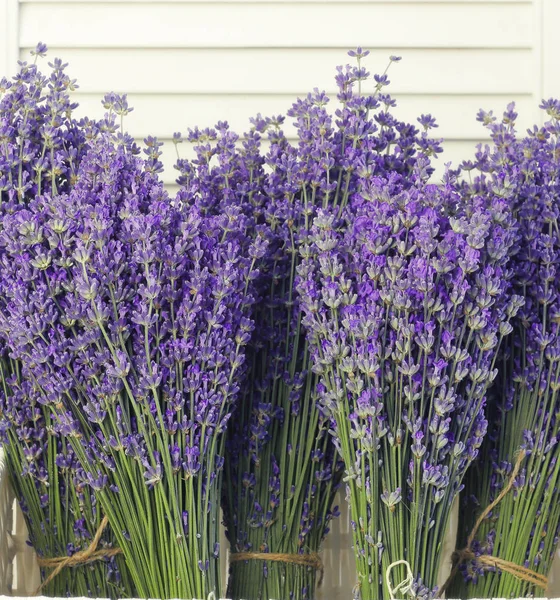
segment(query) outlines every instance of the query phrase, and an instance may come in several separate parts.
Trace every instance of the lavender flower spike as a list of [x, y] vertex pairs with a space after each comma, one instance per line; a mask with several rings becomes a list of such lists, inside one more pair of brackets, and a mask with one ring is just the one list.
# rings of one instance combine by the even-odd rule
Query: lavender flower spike
[[[461, 203], [451, 173], [442, 187], [427, 183], [425, 160], [418, 156], [417, 166], [405, 178], [397, 173], [375, 174], [363, 167], [350, 207], [340, 217], [328, 209], [319, 212], [313, 223], [313, 238], [303, 247], [298, 286], [313, 357], [313, 369], [322, 378], [320, 402], [331, 417], [333, 435], [345, 463], [347, 492], [350, 500], [359, 590], [362, 600], [387, 598], [385, 574], [390, 564], [406, 559], [414, 576], [413, 591], [417, 598], [434, 598], [444, 533], [452, 504], [461, 489], [465, 472], [477, 456], [488, 426], [485, 415], [486, 391], [496, 375], [494, 358], [514, 306], [507, 307], [506, 296], [509, 289], [508, 253], [515, 240], [507, 204], [497, 197], [487, 204], [476, 201]], [[392, 587], [407, 576], [402, 564], [392, 570]]]

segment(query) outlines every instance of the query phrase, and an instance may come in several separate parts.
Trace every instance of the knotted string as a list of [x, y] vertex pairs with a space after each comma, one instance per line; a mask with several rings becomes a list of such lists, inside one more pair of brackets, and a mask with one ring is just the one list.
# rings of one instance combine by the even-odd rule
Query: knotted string
[[[414, 581], [413, 574], [409, 563], [405, 560], [398, 560], [389, 565], [385, 573], [387, 589], [388, 589], [390, 600], [396, 600], [395, 594], [400, 592], [404, 595], [408, 595], [411, 592]], [[390, 575], [392, 569], [399, 565], [406, 565], [406, 577], [394, 588], [392, 587]]]
[[320, 575], [319, 579], [318, 586], [322, 584], [324, 572], [324, 567], [319, 554], [314, 552], [305, 554], [265, 553], [247, 552], [232, 553], [229, 558], [230, 563], [248, 560], [259, 560], [285, 563], [311, 567], [319, 571]]
[[123, 551], [119, 548], [112, 548], [97, 550], [98, 545], [101, 539], [104, 530], [108, 524], [108, 517], [104, 516], [94, 536], [90, 545], [84, 550], [78, 552], [70, 556], [51, 558], [37, 558], [38, 565], [41, 567], [54, 569], [35, 591], [34, 595], [37, 596], [64, 568], [82, 565], [95, 561], [118, 555]]
[[507, 484], [496, 498], [481, 514], [477, 520], [468, 538], [466, 547], [462, 550], [456, 551], [452, 554], [453, 568], [449, 576], [439, 591], [438, 598], [445, 592], [458, 572], [462, 563], [473, 560], [482, 565], [490, 568], [494, 567], [510, 574], [517, 578], [537, 586], [545, 590], [548, 585], [548, 581], [547, 577], [523, 566], [487, 554], [483, 554], [478, 556], [472, 551], [472, 544], [474, 543], [477, 532], [483, 522], [491, 512], [494, 509], [513, 487], [516, 478], [520, 470], [522, 462], [526, 455], [526, 451], [520, 451], [509, 480]]

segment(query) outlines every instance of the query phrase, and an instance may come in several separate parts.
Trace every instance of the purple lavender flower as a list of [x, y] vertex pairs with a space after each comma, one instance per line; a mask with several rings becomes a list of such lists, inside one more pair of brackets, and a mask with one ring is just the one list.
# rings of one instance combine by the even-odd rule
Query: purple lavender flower
[[[253, 328], [251, 282], [255, 277], [254, 261], [241, 255], [244, 234], [230, 214], [205, 218], [195, 206], [174, 206], [157, 177], [160, 143], [150, 138], [146, 161], [137, 156], [135, 147], [106, 132], [91, 144], [80, 166], [75, 184], [68, 194], [37, 196], [27, 208], [5, 215], [0, 245], [5, 248], [1, 329], [14, 357], [22, 362], [22, 375], [54, 417], [54, 430], [69, 440], [81, 467], [83, 481], [92, 489], [109, 517], [139, 594], [148, 597], [202, 597], [219, 588], [217, 554], [219, 493], [225, 428], [235, 403], [244, 370], [245, 346]], [[125, 110], [124, 103], [111, 98], [113, 112]], [[190, 569], [189, 565], [203, 564], [202, 571]]]
[[[398, 170], [376, 173], [366, 162], [356, 183], [356, 191], [345, 211], [322, 210], [315, 216], [311, 241], [301, 249], [298, 288], [305, 316], [304, 323], [312, 350], [313, 368], [322, 381], [320, 402], [331, 418], [332, 432], [345, 462], [347, 486], [353, 519], [358, 525], [353, 530], [361, 598], [386, 598], [384, 573], [391, 563], [405, 559], [411, 565], [419, 595], [431, 598], [435, 593], [442, 541], [451, 505], [462, 488], [464, 474], [477, 455], [486, 431], [486, 391], [496, 374], [493, 363], [509, 315], [506, 300], [509, 289], [508, 254], [515, 240], [507, 204], [497, 197], [488, 203], [474, 200], [461, 203], [453, 175], [448, 172], [443, 187], [427, 183], [428, 164], [420, 153], [406, 178]], [[406, 575], [396, 569], [395, 582]], [[382, 539], [382, 550], [371, 541]], [[431, 119], [424, 118], [425, 125], [432, 126]]]
[[[421, 135], [415, 127], [396, 120], [389, 110], [395, 104], [389, 96], [379, 93], [388, 82], [385, 74], [375, 80], [378, 88], [373, 96], [361, 96], [361, 84], [370, 77], [359, 61], [369, 53], [359, 48], [349, 54], [357, 58], [358, 66], [337, 69], [338, 108], [328, 111], [329, 97], [318, 89], [295, 102], [286, 115], [294, 121], [298, 137], [297, 145], [290, 144], [283, 133], [284, 116], [254, 117], [252, 131], [240, 139], [222, 122], [212, 129], [190, 131], [186, 139], [193, 144], [197, 157], [194, 161], [178, 160], [179, 182], [202, 211], [215, 215], [239, 206], [253, 238], [267, 245], [259, 260], [260, 277], [256, 282], [259, 300], [255, 308], [256, 329], [249, 348], [249, 372], [239, 412], [233, 414], [226, 460], [225, 519], [230, 543], [236, 553], [258, 548], [266, 552], [301, 553], [318, 551], [333, 514], [329, 511], [342, 471], [333, 438], [328, 435], [331, 417], [317, 401], [318, 375], [311, 370], [310, 356], [302, 325], [302, 311], [295, 283], [300, 247], [307, 242], [313, 218], [322, 207], [333, 206], [342, 211], [358, 189], [358, 181], [366, 173], [396, 172], [407, 178], [417, 161], [418, 148], [437, 154], [439, 145], [428, 137], [429, 122]], [[237, 598], [283, 597], [302, 598], [314, 592], [316, 572], [304, 567], [247, 561], [232, 563], [228, 595]], [[265, 157], [261, 149], [261, 135], [267, 135], [270, 147]]]
[[[56, 433], [63, 428], [74, 434], [74, 419], [68, 418], [64, 426], [53, 421], [50, 410], [42, 405], [33, 385], [22, 377], [22, 364], [9, 355], [3, 339], [1, 346], [2, 392], [0, 396], [0, 440], [6, 455], [12, 482], [25, 517], [32, 545], [39, 556], [50, 558], [72, 554], [86, 548], [103, 517], [96, 500], [81, 483], [79, 464], [67, 440]], [[69, 191], [76, 181], [76, 175], [89, 138], [96, 136], [101, 124], [87, 121], [78, 122], [71, 114], [76, 106], [69, 94], [76, 86], [65, 72], [66, 65], [56, 58], [47, 77], [34, 65], [21, 62], [19, 72], [13, 79], [0, 81], [0, 213], [2, 217], [24, 210], [41, 193], [52, 195]], [[74, 568], [72, 577], [58, 576], [43, 589], [42, 593], [55, 596], [74, 594], [105, 596], [135, 596], [135, 591], [121, 556], [80, 568]], [[24, 255], [30, 244], [40, 241], [41, 233], [29, 222], [20, 221], [22, 244], [0, 248], [2, 264], [10, 264], [12, 250], [18, 256]], [[44, 325], [54, 314], [41, 312], [28, 315], [36, 336], [42, 333]], [[40, 252], [28, 258], [36, 269], [43, 270], [49, 267], [50, 255]], [[103, 533], [101, 544], [109, 548], [115, 539], [108, 527]], [[46, 56], [47, 46], [40, 42], [31, 54], [37, 58]], [[90, 403], [89, 408], [93, 418], [101, 418], [98, 406]], [[56, 227], [63, 231], [65, 223], [59, 222]], [[50, 570], [42, 569], [42, 577], [48, 575]], [[7, 306], [2, 297], [3, 310]]]
[[[462, 166], [471, 171], [472, 183], [463, 185], [463, 195], [475, 198], [480, 202], [488, 202], [497, 197], [501, 198], [515, 218], [518, 228], [517, 250], [511, 262], [513, 292], [521, 297], [523, 304], [511, 321], [512, 331], [497, 362], [498, 374], [489, 403], [489, 434], [475, 469], [466, 481], [465, 510], [461, 512], [459, 543], [463, 542], [480, 508], [487, 506], [500, 492], [510, 477], [517, 452], [525, 450], [527, 458], [511, 492], [492, 512], [479, 530], [477, 545], [480, 553], [490, 554], [528, 567], [547, 576], [557, 544], [557, 533], [560, 521], [558, 459], [560, 453], [559, 434], [560, 340], [558, 305], [560, 282], [557, 271], [560, 260], [560, 238], [558, 223], [560, 207], [558, 177], [560, 167], [557, 147], [560, 115], [558, 100], [547, 100], [540, 105], [550, 119], [544, 126], [531, 128], [525, 137], [518, 137], [515, 130], [516, 113], [514, 104], [509, 104], [500, 123], [493, 114], [480, 111], [478, 118], [492, 133], [492, 145], [481, 148], [475, 161]], [[462, 566], [464, 581], [458, 578], [452, 592], [462, 596], [525, 596], [544, 593], [538, 587], [500, 571], [484, 572], [477, 560]]]

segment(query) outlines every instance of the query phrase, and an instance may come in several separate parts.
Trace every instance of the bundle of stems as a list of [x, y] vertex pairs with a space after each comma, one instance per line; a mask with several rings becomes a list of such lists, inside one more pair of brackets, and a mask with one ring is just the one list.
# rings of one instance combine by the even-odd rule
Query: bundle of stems
[[[302, 190], [289, 189], [288, 177], [278, 169], [283, 154], [296, 163], [298, 156], [288, 144], [280, 128], [283, 119], [257, 120], [255, 124], [262, 131], [268, 130], [272, 147], [266, 162], [273, 172], [264, 181], [266, 204], [263, 219], [269, 243], [259, 282], [259, 302], [255, 310], [255, 332], [249, 348], [249, 371], [241, 402], [230, 429], [224, 492], [225, 521], [233, 553], [227, 597], [251, 600], [274, 598], [312, 599], [322, 570], [317, 555], [337, 508], [331, 509], [340, 478], [341, 465], [328, 432], [328, 423], [317, 402], [317, 376], [311, 371], [309, 353], [301, 323], [302, 316], [294, 283], [298, 261], [298, 248], [314, 208], [309, 202], [305, 209]], [[272, 553], [284, 556], [280, 562], [251, 559], [235, 560], [237, 553]], [[297, 564], [297, 557], [307, 557], [309, 564]]]
[[[268, 158], [269, 165], [273, 164], [272, 154], [286, 151], [287, 141], [281, 129], [284, 117], [254, 118], [252, 130], [240, 138], [224, 122], [211, 129], [190, 131], [185, 140], [193, 144], [197, 157], [194, 161], [179, 159], [177, 165], [181, 175], [178, 181], [197, 207], [207, 214], [218, 214], [232, 206], [239, 207], [246, 220], [252, 238], [265, 246], [266, 251], [259, 263], [259, 277], [255, 282], [257, 298], [254, 309], [255, 330], [248, 348], [248, 372], [239, 404], [229, 426], [223, 492], [223, 504], [227, 534], [233, 551], [227, 596], [236, 599], [313, 598], [321, 562], [316, 556], [332, 515], [331, 508], [340, 473], [326, 423], [315, 401], [316, 378], [309, 370], [309, 360], [293, 283], [298, 256], [296, 245], [304, 224], [302, 206], [293, 192], [288, 202], [281, 191], [284, 182], [277, 181], [273, 189], [270, 179], [281, 175], [265, 176], [261, 134], [268, 132], [268, 141], [273, 148]], [[248, 552], [283, 554], [283, 561], [247, 559], [236, 561], [235, 554]], [[309, 565], [290, 562], [295, 557], [309, 558]], [[177, 133], [176, 142], [183, 141]]]
[[[475, 469], [467, 479], [458, 542], [463, 543], [480, 511], [493, 501], [507, 483], [517, 454], [523, 450], [527, 456], [513, 489], [483, 522], [474, 549], [476, 554], [487, 554], [528, 568], [542, 575], [548, 575], [560, 534], [560, 397], [560, 313], [558, 307], [560, 284], [558, 269], [560, 258], [560, 198], [558, 184], [559, 162], [560, 103], [548, 100], [541, 105], [551, 120], [542, 127], [536, 127], [523, 138], [516, 137], [514, 105], [508, 106], [500, 123], [491, 113], [480, 112], [479, 118], [490, 130], [494, 143], [480, 152], [475, 162], [464, 163], [463, 169], [479, 173], [463, 190], [468, 197], [490, 198], [499, 189], [503, 190], [519, 227], [518, 250], [511, 263], [514, 291], [526, 301], [513, 322], [513, 332], [505, 344], [497, 365], [499, 373], [491, 398], [490, 432]], [[454, 597], [508, 597], [545, 596], [546, 590], [500, 570], [483, 568], [476, 559], [461, 566], [463, 578], [458, 577], [450, 593]]]
[[[243, 396], [230, 429], [223, 502], [227, 534], [233, 551], [228, 591], [231, 598], [262, 599], [273, 597], [313, 598], [319, 574], [317, 553], [337, 508], [330, 510], [341, 475], [341, 465], [330, 434], [330, 417], [318, 401], [319, 376], [312, 369], [309, 347], [302, 324], [303, 315], [295, 282], [300, 259], [299, 250], [307, 242], [313, 218], [319, 208], [333, 206], [342, 211], [356, 190], [357, 172], [366, 166], [376, 173], [407, 172], [414, 166], [418, 147], [433, 155], [439, 151], [438, 145], [410, 125], [397, 121], [389, 111], [395, 102], [381, 90], [389, 83], [386, 73], [376, 77], [373, 92], [368, 96], [361, 91], [370, 76], [360, 63], [369, 52], [358, 49], [349, 53], [359, 64], [338, 68], [339, 105], [333, 114], [326, 109], [330, 98], [317, 90], [295, 103], [287, 114], [293, 119], [299, 144], [291, 145], [283, 132], [284, 116], [254, 118], [252, 131], [242, 139], [242, 149], [236, 150], [237, 137], [222, 123], [213, 130], [191, 132], [188, 139], [196, 144], [197, 160], [194, 164], [179, 161], [183, 183], [197, 182], [202, 206], [211, 211], [235, 202], [252, 220], [255, 235], [268, 239], [268, 250], [261, 265], [255, 314], [256, 328], [248, 350], [249, 371]], [[260, 134], [268, 136], [269, 151], [263, 159]], [[293, 557], [308, 557], [309, 565], [294, 564]], [[263, 560], [265, 553], [280, 555], [281, 561]], [[212, 169], [208, 165], [211, 157], [217, 156], [218, 166]], [[221, 200], [211, 208], [211, 198]]]
[[461, 205], [451, 175], [442, 187], [428, 184], [421, 159], [407, 176], [370, 177], [365, 169], [360, 188], [342, 218], [325, 209], [315, 218], [313, 243], [303, 249], [298, 287], [306, 315], [304, 322], [313, 351], [314, 369], [321, 373], [322, 390], [320, 402], [332, 416], [334, 436], [345, 463], [360, 595], [363, 600], [375, 600], [390, 597], [385, 574], [397, 562], [388, 579], [393, 588], [408, 578], [405, 560], [413, 573], [408, 592], [418, 598], [435, 597], [445, 531], [453, 501], [461, 490], [464, 474], [476, 456], [486, 431], [485, 406], [487, 388], [495, 376], [493, 361], [502, 336], [508, 333], [508, 320], [516, 304], [506, 305], [508, 251], [513, 243], [506, 204], [497, 199], [489, 208], [475, 203]]
[[[36, 199], [27, 210], [4, 217], [6, 247], [11, 256], [3, 276], [6, 305], [3, 311], [4, 334], [14, 357], [22, 361], [22, 375], [55, 419], [55, 431], [70, 443], [80, 465], [83, 482], [92, 488], [110, 523], [140, 597], [201, 598], [220, 591], [218, 519], [224, 433], [244, 369], [244, 348], [252, 332], [250, 288], [258, 255], [243, 243], [244, 232], [238, 228], [234, 209], [215, 218], [203, 218], [194, 207], [174, 206], [156, 175], [161, 169], [159, 141], [147, 138], [146, 161], [137, 156], [137, 148], [127, 136], [105, 134], [94, 141], [80, 166], [76, 184], [68, 195]], [[106, 99], [112, 112], [124, 102], [114, 97]], [[247, 248], [253, 259], [241, 256], [240, 247]]]
[[[21, 379], [21, 364], [11, 356], [4, 344], [0, 367], [0, 436], [13, 486], [27, 525], [32, 545], [40, 558], [54, 558], [70, 556], [87, 547], [101, 522], [103, 515], [91, 491], [79, 482], [79, 471], [74, 455], [67, 442], [55, 433], [49, 410], [40, 404], [27, 383]], [[38, 58], [45, 56], [47, 49], [41, 42], [32, 53], [36, 59], [32, 65], [22, 61], [18, 74], [12, 79], [0, 82], [0, 200], [0, 213], [4, 215], [23, 210], [37, 195], [65, 193], [72, 187], [89, 138], [95, 137], [103, 125], [96, 122], [77, 122], [71, 114], [77, 105], [71, 102], [69, 94], [76, 86], [64, 71], [66, 66], [57, 58], [51, 65], [50, 76], [42, 75], [36, 64]], [[41, 594], [64, 597], [73, 594], [87, 596], [114, 597], [133, 596], [135, 592], [121, 557], [113, 557], [106, 560], [66, 569], [41, 589]], [[108, 528], [102, 538], [100, 547], [110, 547], [114, 540]], [[7, 259], [3, 241], [0, 245], [0, 256], [4, 266]], [[43, 582], [52, 570], [40, 569]]]

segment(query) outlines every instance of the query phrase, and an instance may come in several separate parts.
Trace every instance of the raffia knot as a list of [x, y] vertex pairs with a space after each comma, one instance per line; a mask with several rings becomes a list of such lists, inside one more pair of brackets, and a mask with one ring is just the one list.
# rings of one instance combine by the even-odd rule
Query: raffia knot
[[319, 554], [315, 552], [300, 554], [278, 553], [242, 552], [238, 552], [230, 555], [229, 560], [232, 563], [248, 560], [260, 560], [265, 561], [280, 562], [288, 564], [293, 564], [301, 566], [305, 566], [313, 568], [320, 572], [318, 586], [322, 584], [324, 572], [324, 567]]
[[548, 581], [547, 577], [525, 567], [488, 554], [476, 554], [472, 549], [478, 529], [491, 512], [512, 489], [526, 453], [523, 449], [519, 454], [507, 484], [493, 502], [487, 506], [478, 518], [467, 540], [467, 544], [464, 549], [453, 551], [452, 558], [453, 567], [449, 576], [439, 591], [438, 597], [442, 596], [458, 572], [461, 564], [472, 560], [487, 569], [496, 568], [508, 573], [515, 577], [544, 589], [548, 588]]
[[54, 569], [33, 594], [36, 596], [65, 568], [78, 566], [112, 557], [123, 552], [120, 548], [97, 549], [99, 543], [101, 539], [103, 532], [108, 524], [108, 517], [104, 516], [94, 536], [90, 545], [85, 549], [69, 556], [50, 558], [37, 558], [37, 562], [40, 567]]
[[[390, 600], [396, 600], [396, 594], [411, 595], [414, 583], [414, 577], [409, 563], [405, 560], [399, 560], [390, 564], [387, 568], [385, 573], [386, 583], [389, 594]], [[401, 564], [406, 567], [406, 577], [393, 588], [390, 575], [393, 569]]]

